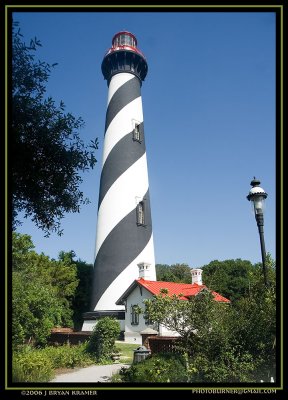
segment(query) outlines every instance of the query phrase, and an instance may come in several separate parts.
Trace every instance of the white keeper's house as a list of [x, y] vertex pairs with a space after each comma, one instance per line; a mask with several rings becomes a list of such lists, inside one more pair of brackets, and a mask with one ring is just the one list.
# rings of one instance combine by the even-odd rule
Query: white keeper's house
[[[142, 338], [141, 334], [154, 333], [154, 334], [158, 333], [159, 336], [179, 336], [177, 332], [173, 332], [161, 326], [149, 325], [149, 321], [145, 319], [142, 313], [137, 312], [140, 306], [143, 310], [145, 307], [143, 301], [147, 299], [153, 298], [154, 294], [159, 296], [161, 289], [167, 289], [170, 296], [182, 294], [181, 300], [186, 301], [193, 296], [197, 296], [202, 290], [209, 290], [202, 282], [202, 269], [191, 269], [192, 280], [191, 284], [150, 280], [150, 266], [147, 262], [138, 264], [139, 272], [139, 278], [134, 281], [116, 302], [116, 305], [125, 305], [125, 329], [124, 334], [125, 342], [131, 343], [142, 344]], [[211, 291], [215, 301], [225, 303], [230, 303], [230, 300], [222, 296], [217, 292]]]

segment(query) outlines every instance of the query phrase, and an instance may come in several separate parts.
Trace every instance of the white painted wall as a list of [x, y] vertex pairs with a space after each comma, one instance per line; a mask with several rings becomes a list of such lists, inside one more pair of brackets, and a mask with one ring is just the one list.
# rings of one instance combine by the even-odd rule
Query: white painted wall
[[127, 299], [127, 310], [125, 313], [125, 342], [138, 344], [142, 344], [142, 337], [140, 334], [140, 332], [147, 328], [143, 314], [139, 314], [139, 325], [131, 325], [131, 305], [139, 305], [144, 311], [145, 307], [142, 300], [146, 299], [151, 298], [152, 294], [142, 287], [142, 296], [139, 285], [130, 294]]
[[163, 326], [161, 324], [159, 327], [159, 336], [167, 336], [178, 337], [180, 336], [178, 332], [169, 330]]
[[82, 331], [89, 331], [89, 332], [93, 331], [94, 327], [96, 324], [96, 320], [84, 320], [83, 326], [82, 327]]
[[[147, 325], [145, 324], [145, 320], [143, 316], [143, 313], [139, 315], [139, 325], [131, 325], [131, 305], [139, 305], [144, 312], [145, 308], [143, 300], [152, 298], [154, 296], [148, 291], [142, 287], [142, 296], [141, 294], [140, 287], [137, 286], [130, 294], [127, 299], [127, 310], [125, 313], [125, 331], [124, 335], [125, 339], [125, 342], [138, 344], [142, 344], [142, 337], [140, 332], [146, 329]], [[169, 336], [178, 337], [179, 335], [177, 332], [168, 330], [168, 329], [160, 325], [159, 330], [159, 336]], [[155, 329], [155, 327], [152, 328]]]

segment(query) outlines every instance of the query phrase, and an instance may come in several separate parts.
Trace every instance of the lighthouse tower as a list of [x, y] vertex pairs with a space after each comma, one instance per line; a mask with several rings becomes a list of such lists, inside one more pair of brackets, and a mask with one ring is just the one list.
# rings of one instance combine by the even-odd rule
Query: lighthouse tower
[[150, 264], [151, 280], [156, 280], [154, 249], [150, 205], [148, 175], [144, 131], [141, 91], [141, 86], [146, 76], [148, 68], [145, 57], [137, 47], [137, 41], [135, 36], [129, 32], [121, 31], [114, 35], [112, 42], [112, 46], [105, 55], [102, 64], [102, 72], [108, 85], [108, 100], [106, 117], [102, 167], [99, 196], [94, 270], [91, 311], [84, 314], [84, 324], [82, 330], [91, 330], [99, 318], [106, 316], [115, 316], [120, 321], [123, 329], [125, 314], [124, 306], [114, 304], [134, 280], [138, 278], [139, 270], [137, 264], [144, 262]]

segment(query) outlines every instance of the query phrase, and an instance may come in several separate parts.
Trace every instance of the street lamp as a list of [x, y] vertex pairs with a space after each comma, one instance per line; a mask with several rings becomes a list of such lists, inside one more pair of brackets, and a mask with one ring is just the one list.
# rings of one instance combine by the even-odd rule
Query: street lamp
[[253, 202], [255, 217], [259, 231], [261, 248], [262, 260], [263, 271], [265, 287], [268, 285], [267, 279], [266, 262], [266, 255], [264, 237], [264, 202], [268, 195], [260, 186], [260, 181], [255, 178], [250, 183], [252, 187], [247, 197], [249, 201]]

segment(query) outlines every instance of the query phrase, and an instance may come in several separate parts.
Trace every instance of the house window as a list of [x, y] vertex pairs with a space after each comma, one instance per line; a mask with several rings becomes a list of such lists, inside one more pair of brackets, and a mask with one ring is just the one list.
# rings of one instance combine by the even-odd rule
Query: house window
[[139, 309], [138, 305], [131, 305], [131, 325], [138, 325], [139, 323]]
[[133, 140], [136, 141], [140, 142], [141, 144], [141, 136], [140, 125], [139, 123], [135, 123], [135, 125], [133, 131]]
[[145, 225], [145, 218], [144, 201], [142, 201], [138, 203], [137, 208], [137, 225]]
[[146, 308], [143, 314], [143, 317], [145, 321], [145, 325], [148, 326], [150, 326], [152, 329], [160, 331], [159, 330], [159, 326], [156, 326], [160, 324], [158, 324], [154, 321], [149, 316], [147, 312], [147, 310]]

